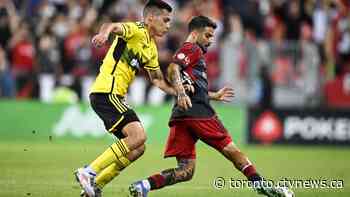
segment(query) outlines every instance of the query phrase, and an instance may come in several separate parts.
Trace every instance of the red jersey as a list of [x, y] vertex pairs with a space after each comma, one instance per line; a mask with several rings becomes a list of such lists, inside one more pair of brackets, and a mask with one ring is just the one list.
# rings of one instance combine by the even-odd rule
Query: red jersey
[[207, 67], [205, 60], [203, 51], [199, 45], [190, 42], [186, 42], [176, 53], [173, 58], [173, 62], [181, 66], [181, 70], [183, 81], [188, 77], [185, 76], [188, 76], [193, 84], [195, 91], [193, 94], [189, 94], [192, 103], [192, 107], [185, 111], [183, 111], [176, 103], [174, 106], [172, 112], [171, 120], [177, 119], [190, 118], [190, 119], [197, 118], [205, 118], [212, 117], [215, 113], [214, 109], [210, 105], [210, 101], [208, 93]]

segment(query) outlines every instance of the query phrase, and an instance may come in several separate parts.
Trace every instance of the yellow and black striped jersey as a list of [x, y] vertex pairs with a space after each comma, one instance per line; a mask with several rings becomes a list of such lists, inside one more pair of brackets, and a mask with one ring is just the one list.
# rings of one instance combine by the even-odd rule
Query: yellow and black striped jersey
[[150, 70], [155, 70], [160, 69], [158, 61], [158, 54], [156, 44], [154, 39], [150, 38], [148, 31], [142, 22], [129, 22], [121, 24], [124, 32], [122, 36], [116, 36], [106, 55], [100, 68], [100, 71], [95, 81], [92, 86], [91, 91], [93, 93], [110, 93], [125, 96], [129, 86], [134, 79], [136, 74], [139, 69], [144, 68]]

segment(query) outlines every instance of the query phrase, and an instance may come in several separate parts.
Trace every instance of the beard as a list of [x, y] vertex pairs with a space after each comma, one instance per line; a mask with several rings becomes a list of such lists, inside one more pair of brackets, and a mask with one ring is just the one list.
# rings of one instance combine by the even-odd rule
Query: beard
[[197, 42], [197, 45], [200, 46], [200, 47], [205, 55], [206, 52], [207, 54], [208, 49], [210, 45], [211, 44], [201, 44]]

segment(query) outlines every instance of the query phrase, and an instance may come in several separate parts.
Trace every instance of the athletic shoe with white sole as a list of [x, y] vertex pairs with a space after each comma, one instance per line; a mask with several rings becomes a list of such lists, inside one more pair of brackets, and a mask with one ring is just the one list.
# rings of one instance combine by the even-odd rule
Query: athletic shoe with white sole
[[[102, 197], [102, 190], [97, 187], [94, 188], [95, 193], [95, 197]], [[84, 190], [81, 190], [80, 197], [89, 197], [85, 192]]]
[[288, 188], [286, 187], [281, 187], [265, 186], [261, 185], [263, 186], [259, 186], [255, 187], [255, 189], [258, 193], [259, 194], [264, 195], [270, 197], [295, 197], [294, 192]]
[[129, 190], [130, 196], [135, 197], [147, 197], [147, 195], [149, 191], [150, 190], [146, 188], [143, 182], [144, 181], [138, 181], [134, 183], [129, 186]]
[[96, 197], [95, 192], [95, 188], [94, 190], [95, 184], [95, 179], [96, 175], [94, 174], [88, 173], [84, 168], [80, 168], [74, 173], [77, 181], [80, 185], [81, 187], [84, 191], [86, 196], [89, 197]]

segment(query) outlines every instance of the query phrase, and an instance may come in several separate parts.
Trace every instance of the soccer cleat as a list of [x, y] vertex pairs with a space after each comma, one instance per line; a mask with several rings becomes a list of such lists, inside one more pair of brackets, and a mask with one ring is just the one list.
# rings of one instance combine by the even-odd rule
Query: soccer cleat
[[[102, 190], [97, 187], [94, 188], [95, 196], [96, 197], [102, 197]], [[80, 197], [89, 197], [84, 190], [81, 190]]]
[[264, 195], [270, 197], [295, 197], [294, 193], [289, 188], [285, 187], [267, 187], [261, 186], [263, 187], [255, 187], [255, 189], [258, 193], [259, 194]]
[[94, 188], [95, 186], [95, 176], [97, 175], [93, 175], [87, 172], [86, 171], [84, 168], [80, 168], [74, 173], [77, 181], [80, 185], [81, 187], [84, 191], [86, 196], [89, 197], [96, 197]]
[[80, 195], [80, 197], [87, 197], [87, 195], [86, 195], [84, 190], [81, 190]]
[[277, 189], [279, 193], [282, 194], [283, 197], [295, 197], [295, 195], [293, 191], [287, 187], [276, 187], [276, 191]]
[[139, 182], [136, 182], [130, 185], [129, 188], [130, 196], [135, 197], [147, 197], [147, 195], [149, 191], [144, 185], [142, 181], [137, 181]]

